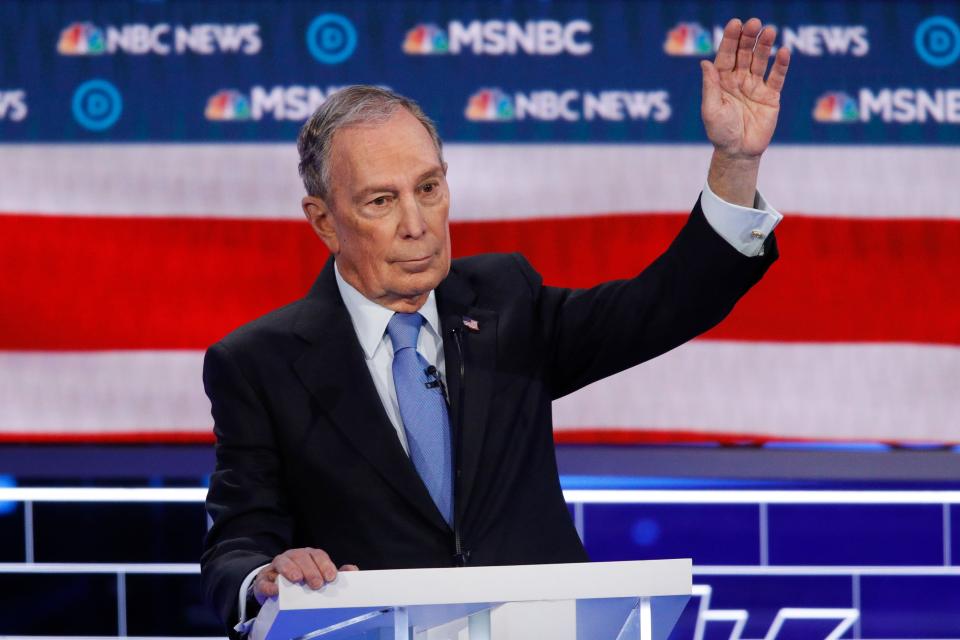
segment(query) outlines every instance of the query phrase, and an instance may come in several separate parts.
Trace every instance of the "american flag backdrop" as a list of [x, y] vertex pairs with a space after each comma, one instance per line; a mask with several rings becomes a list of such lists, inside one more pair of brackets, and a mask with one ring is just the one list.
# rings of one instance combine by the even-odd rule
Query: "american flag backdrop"
[[[427, 3], [303, 6], [272, 11], [265, 3], [173, 3], [129, 9], [130, 2], [84, 9], [70, 3], [5, 6], [4, 40], [0, 103], [20, 92], [26, 114], [5, 106], [0, 149], [0, 441], [212, 442], [212, 424], [200, 377], [204, 349], [236, 326], [305, 294], [328, 255], [303, 218], [294, 137], [304, 114], [256, 103], [256, 87], [278, 85], [379, 82], [420, 99], [447, 137], [454, 256], [493, 251], [520, 251], [553, 286], [584, 287], [637, 273], [670, 244], [703, 187], [711, 151], [698, 127], [699, 71], [694, 56], [670, 57], [664, 39], [674, 25], [719, 22], [708, 3], [665, 9], [658, 3], [553, 6], [533, 2], [504, 8]], [[718, 328], [669, 354], [556, 401], [553, 411], [558, 442], [652, 442], [805, 440], [960, 443], [960, 94], [957, 63], [930, 65], [915, 52], [912, 37], [926, 15], [906, 8], [901, 22], [863, 26], [873, 48], [866, 55], [796, 51], [778, 132], [761, 166], [760, 190], [786, 217], [776, 231], [782, 258]], [[508, 60], [465, 47], [459, 56], [410, 56], [400, 45], [416, 25], [490, 18], [524, 23], [532, 16], [569, 25], [575, 14], [592, 26], [571, 35], [581, 48], [550, 57], [521, 48]], [[172, 25], [157, 41], [170, 43], [177, 26], [206, 20], [258, 24], [259, 52], [201, 58], [198, 51], [134, 54], [108, 36], [123, 23]], [[666, 121], [586, 119], [586, 92], [605, 88], [668, 89], [670, 104]], [[301, 41], [311, 17], [333, 6], [359, 33], [353, 63], [317, 64]], [[124, 95], [119, 124], [101, 133], [77, 118], [77, 86], [90, 77], [105, 78]], [[63, 30], [86, 23], [106, 33], [107, 52], [81, 59], [56, 48]], [[520, 111], [536, 89], [580, 91], [564, 104], [579, 111], [577, 124], [548, 121], [549, 109]], [[486, 122], [466, 117], [471, 96], [494, 84], [504, 87], [512, 111]], [[636, 50], [603, 48], [617, 39], [617, 20], [641, 11], [655, 12], [637, 31]], [[243, 94], [228, 118], [207, 103], [229, 87]], [[288, 30], [299, 63], [311, 69], [286, 68], [277, 44]], [[870, 22], [834, 8], [818, 19], [842, 26]], [[806, 6], [771, 13], [783, 24], [804, 25]], [[823, 101], [841, 89], [857, 118]], [[899, 51], [883, 51], [885, 30], [900, 28]], [[645, 60], [642, 70], [610, 66], [615, 56]], [[896, 73], [885, 71], [885, 57], [901, 59]], [[901, 87], [909, 88], [911, 102], [889, 93]], [[392, 72], [385, 59], [416, 69]], [[439, 80], [430, 65], [449, 65]]]

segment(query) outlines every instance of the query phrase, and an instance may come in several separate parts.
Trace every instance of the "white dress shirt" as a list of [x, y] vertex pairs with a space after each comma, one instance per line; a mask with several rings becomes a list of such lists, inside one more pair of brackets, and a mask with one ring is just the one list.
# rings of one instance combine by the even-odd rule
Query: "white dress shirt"
[[[335, 262], [336, 282], [363, 351], [366, 363], [381, 401], [404, 449], [409, 456], [408, 444], [402, 421], [392, 374], [392, 364], [394, 353], [392, 342], [386, 331], [387, 325], [393, 315], [393, 311], [370, 300], [343, 279]], [[417, 350], [430, 364], [435, 366], [445, 385], [445, 361], [442, 345], [441, 330], [434, 291], [431, 291], [426, 301], [418, 312], [426, 319], [418, 337]]]
[[[366, 364], [386, 413], [391, 422], [404, 449], [409, 454], [409, 448], [401, 417], [392, 374], [393, 348], [386, 327], [394, 312], [370, 300], [343, 279], [335, 262], [335, 276], [338, 288], [363, 351]], [[758, 190], [753, 209], [729, 203], [719, 198], [706, 183], [701, 196], [701, 207], [707, 221], [716, 232], [741, 253], [749, 257], [763, 255], [763, 242], [784, 217], [769, 205]], [[445, 365], [440, 324], [434, 291], [431, 291], [425, 304], [419, 311], [426, 319], [418, 338], [417, 350], [427, 361], [435, 366], [445, 384]], [[246, 592], [262, 565], [250, 572], [242, 583], [239, 594], [239, 623], [236, 630], [248, 630], [252, 621], [246, 621]]]

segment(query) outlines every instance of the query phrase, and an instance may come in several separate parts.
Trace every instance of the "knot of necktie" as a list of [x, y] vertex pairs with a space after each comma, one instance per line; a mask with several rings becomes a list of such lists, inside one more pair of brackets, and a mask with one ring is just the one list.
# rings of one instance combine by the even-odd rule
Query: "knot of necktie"
[[391, 340], [395, 354], [402, 349], [409, 348], [416, 350], [417, 343], [420, 330], [424, 321], [424, 317], [419, 313], [404, 313], [396, 312], [387, 324], [387, 332]]

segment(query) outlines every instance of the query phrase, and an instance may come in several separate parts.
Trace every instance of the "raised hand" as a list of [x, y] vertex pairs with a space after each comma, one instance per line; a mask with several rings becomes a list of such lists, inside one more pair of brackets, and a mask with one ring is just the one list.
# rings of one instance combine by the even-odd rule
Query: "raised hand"
[[701, 112], [708, 137], [719, 152], [731, 157], [759, 157], [770, 143], [778, 117], [781, 92], [790, 61], [789, 49], [782, 48], [778, 51], [768, 77], [764, 79], [776, 33], [773, 27], [763, 27], [760, 19], [752, 18], [743, 25], [739, 19], [732, 19], [726, 24], [714, 63], [702, 60], [703, 92]]
[[708, 184], [713, 192], [727, 202], [749, 207], [754, 203], [760, 158], [770, 143], [776, 126], [780, 105], [780, 97], [790, 60], [789, 50], [781, 47], [765, 80], [771, 50], [776, 34], [773, 28], [763, 26], [759, 19], [752, 18], [743, 25], [739, 19], [732, 19], [727, 24], [714, 62], [702, 61], [703, 89], [701, 112], [707, 135], [715, 148], [708, 176]]

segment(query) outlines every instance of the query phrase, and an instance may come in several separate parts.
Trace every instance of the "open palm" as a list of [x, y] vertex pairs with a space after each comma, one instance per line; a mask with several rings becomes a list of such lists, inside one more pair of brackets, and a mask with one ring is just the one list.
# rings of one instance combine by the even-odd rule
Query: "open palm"
[[781, 93], [790, 60], [789, 50], [782, 48], [778, 51], [768, 77], [764, 78], [776, 32], [772, 27], [763, 27], [759, 19], [753, 17], [744, 24], [737, 18], [727, 22], [714, 63], [705, 60], [701, 63], [703, 74], [703, 93], [701, 113], [708, 137], [718, 150], [731, 157], [759, 157], [769, 145], [777, 123]]

